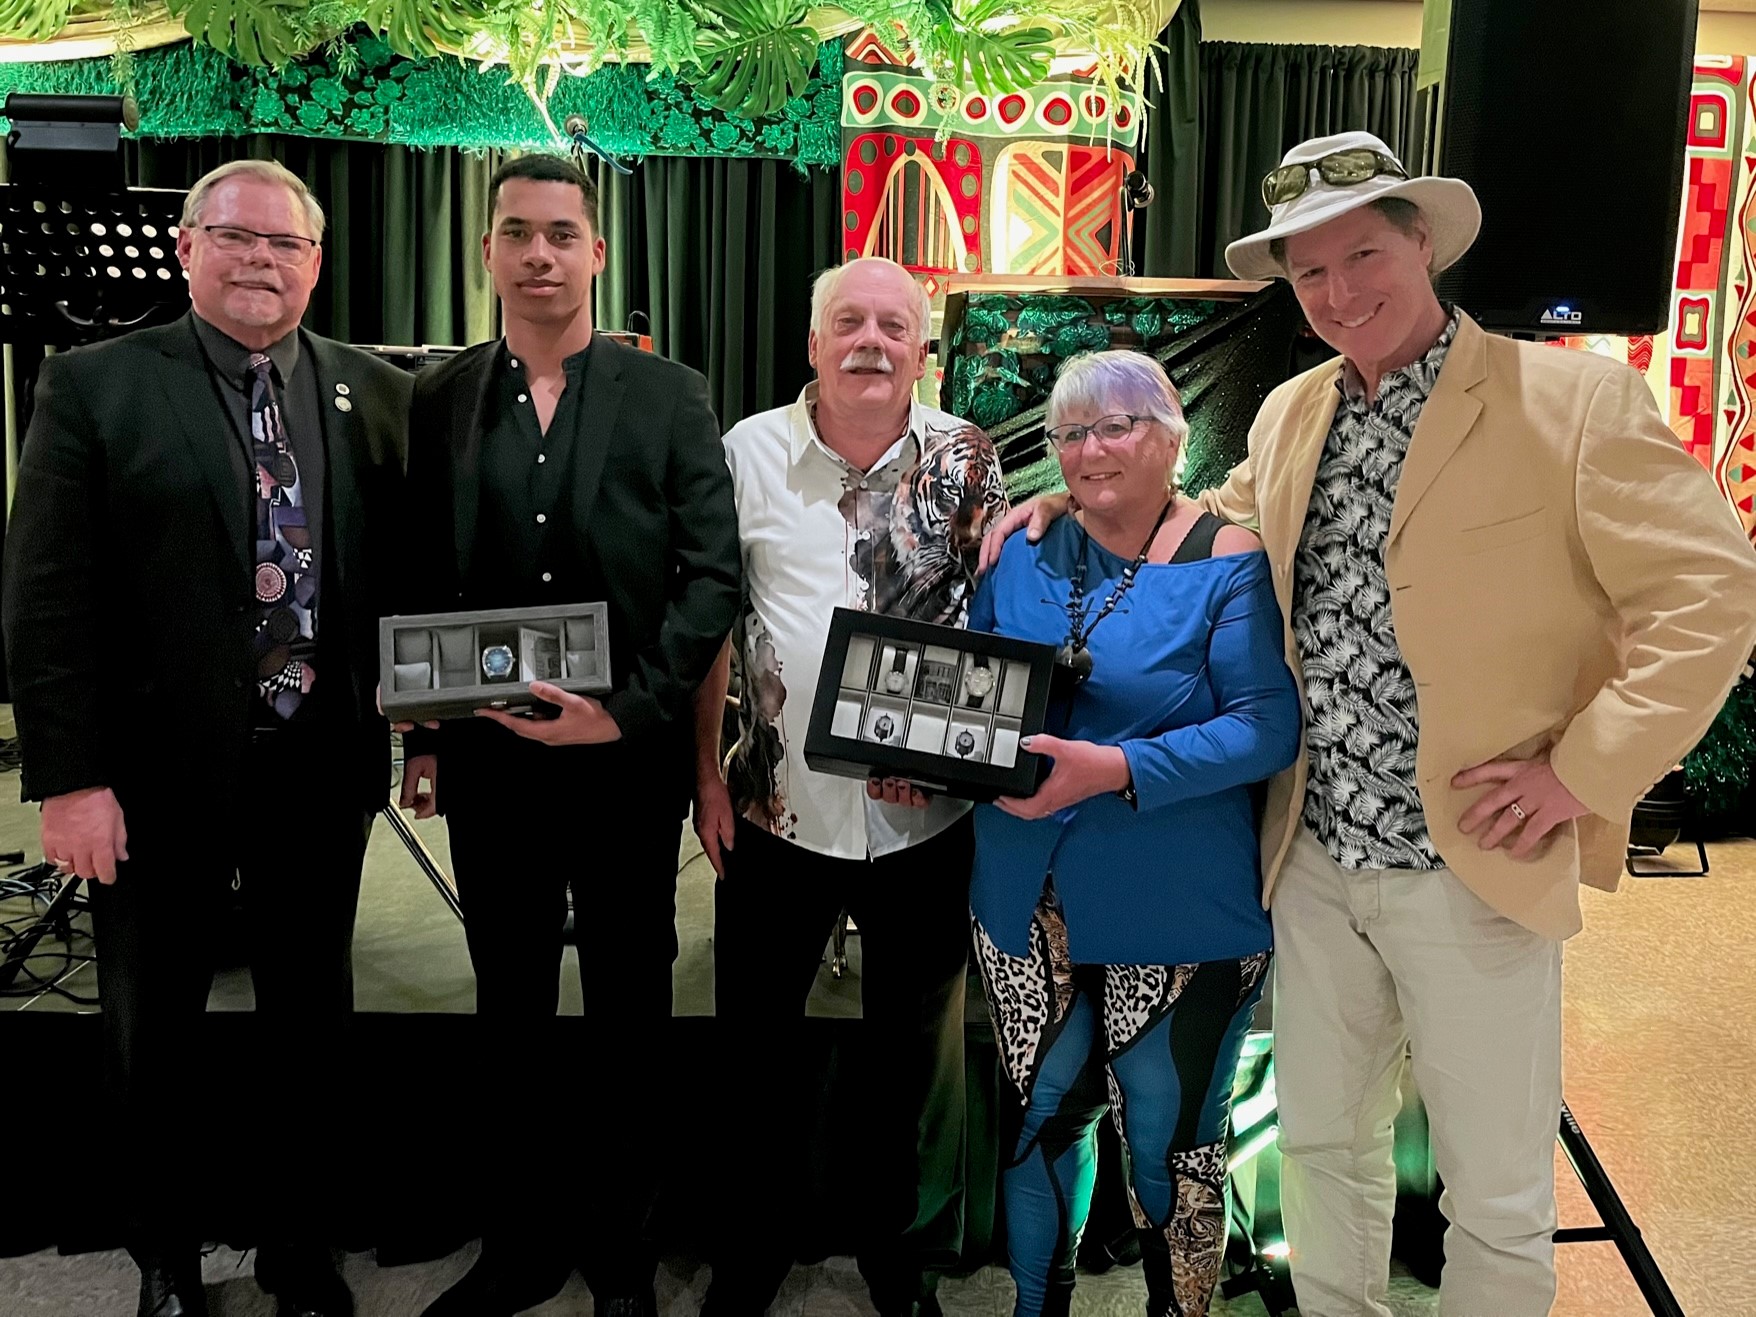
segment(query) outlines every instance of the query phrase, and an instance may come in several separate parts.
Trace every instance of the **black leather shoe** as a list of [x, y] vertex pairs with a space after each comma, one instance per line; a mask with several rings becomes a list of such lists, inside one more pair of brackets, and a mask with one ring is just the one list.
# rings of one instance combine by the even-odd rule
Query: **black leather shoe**
[[599, 1300], [594, 1295], [594, 1312], [600, 1317], [657, 1317], [656, 1298], [655, 1291], [651, 1287], [640, 1293], [611, 1295]]
[[256, 1276], [260, 1288], [277, 1299], [277, 1317], [354, 1317], [355, 1309], [351, 1293], [339, 1274], [329, 1250], [322, 1246], [268, 1246], [258, 1249]]
[[195, 1255], [182, 1264], [176, 1266], [158, 1262], [142, 1263], [138, 1317], [207, 1317], [208, 1310], [200, 1275], [199, 1255]]
[[552, 1265], [507, 1263], [484, 1255], [465, 1276], [424, 1310], [423, 1317], [508, 1317], [544, 1303], [558, 1295], [571, 1275], [571, 1268]]

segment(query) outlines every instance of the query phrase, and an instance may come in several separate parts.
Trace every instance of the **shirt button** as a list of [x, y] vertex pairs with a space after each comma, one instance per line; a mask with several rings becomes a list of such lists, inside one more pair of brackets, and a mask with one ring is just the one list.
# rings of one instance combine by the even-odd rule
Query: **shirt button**
[[859, 487], [862, 491], [868, 489], [868, 482], [862, 479], [859, 483]]
[[543, 572], [541, 576], [541, 580], [546, 583], [550, 582], [552, 579], [552, 574], [549, 572]]
[[528, 394], [524, 393], [520, 393], [517, 397], [517, 402], [523, 403], [528, 401]]
[[538, 513], [535, 519], [538, 525], [546, 523], [546, 514]]
[[510, 366], [515, 369], [519, 367], [519, 362], [515, 357], [510, 360]]
[[540, 464], [546, 462], [546, 454], [538, 454], [536, 461]]

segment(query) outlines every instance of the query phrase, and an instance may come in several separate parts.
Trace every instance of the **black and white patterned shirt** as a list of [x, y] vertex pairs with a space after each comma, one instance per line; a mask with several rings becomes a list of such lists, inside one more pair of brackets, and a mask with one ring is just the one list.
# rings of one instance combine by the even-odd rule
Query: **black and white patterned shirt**
[[1417, 782], [1418, 715], [1414, 683], [1394, 633], [1384, 557], [1393, 504], [1408, 444], [1459, 326], [1455, 310], [1444, 331], [1422, 358], [1381, 378], [1375, 402], [1367, 404], [1362, 381], [1349, 363], [1336, 383], [1342, 397], [1320, 459], [1294, 567], [1292, 625], [1301, 660], [1309, 713], [1307, 733], [1308, 778], [1302, 820], [1343, 868], [1437, 869], [1445, 865], [1431, 841]]

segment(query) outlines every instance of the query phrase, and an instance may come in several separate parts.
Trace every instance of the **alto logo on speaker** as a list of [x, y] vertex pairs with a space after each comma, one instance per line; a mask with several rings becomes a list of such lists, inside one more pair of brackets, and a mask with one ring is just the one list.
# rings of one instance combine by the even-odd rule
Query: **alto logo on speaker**
[[1567, 305], [1561, 304], [1547, 309], [1539, 319], [1540, 323], [1548, 325], [1573, 326], [1582, 325], [1583, 313]]

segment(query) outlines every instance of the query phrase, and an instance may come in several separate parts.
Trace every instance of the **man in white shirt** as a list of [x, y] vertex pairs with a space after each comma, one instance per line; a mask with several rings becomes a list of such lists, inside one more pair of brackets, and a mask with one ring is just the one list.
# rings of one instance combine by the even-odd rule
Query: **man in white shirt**
[[[875, 1086], [865, 1146], [874, 1173], [859, 1262], [880, 1314], [935, 1314], [937, 1273], [956, 1262], [962, 1235], [963, 1027], [972, 836], [966, 803], [925, 796], [898, 782], [864, 782], [810, 771], [802, 754], [832, 609], [840, 606], [958, 626], [966, 616], [982, 532], [1006, 507], [997, 454], [978, 427], [912, 400], [912, 387], [925, 374], [930, 308], [922, 288], [896, 263], [868, 257], [825, 272], [814, 286], [809, 359], [819, 375], [794, 404], [744, 420], [723, 439], [734, 482], [748, 598], [738, 628], [698, 697], [696, 828], [716, 873], [716, 1011], [724, 1052], [716, 1094], [726, 1119], [714, 1278], [704, 1312], [729, 1317], [762, 1313], [791, 1268], [805, 1094], [796, 1068], [805, 1002], [837, 916], [846, 909], [862, 933], [862, 1009]], [[721, 778], [720, 735], [732, 643], [738, 644], [744, 677], [738, 744]]]

